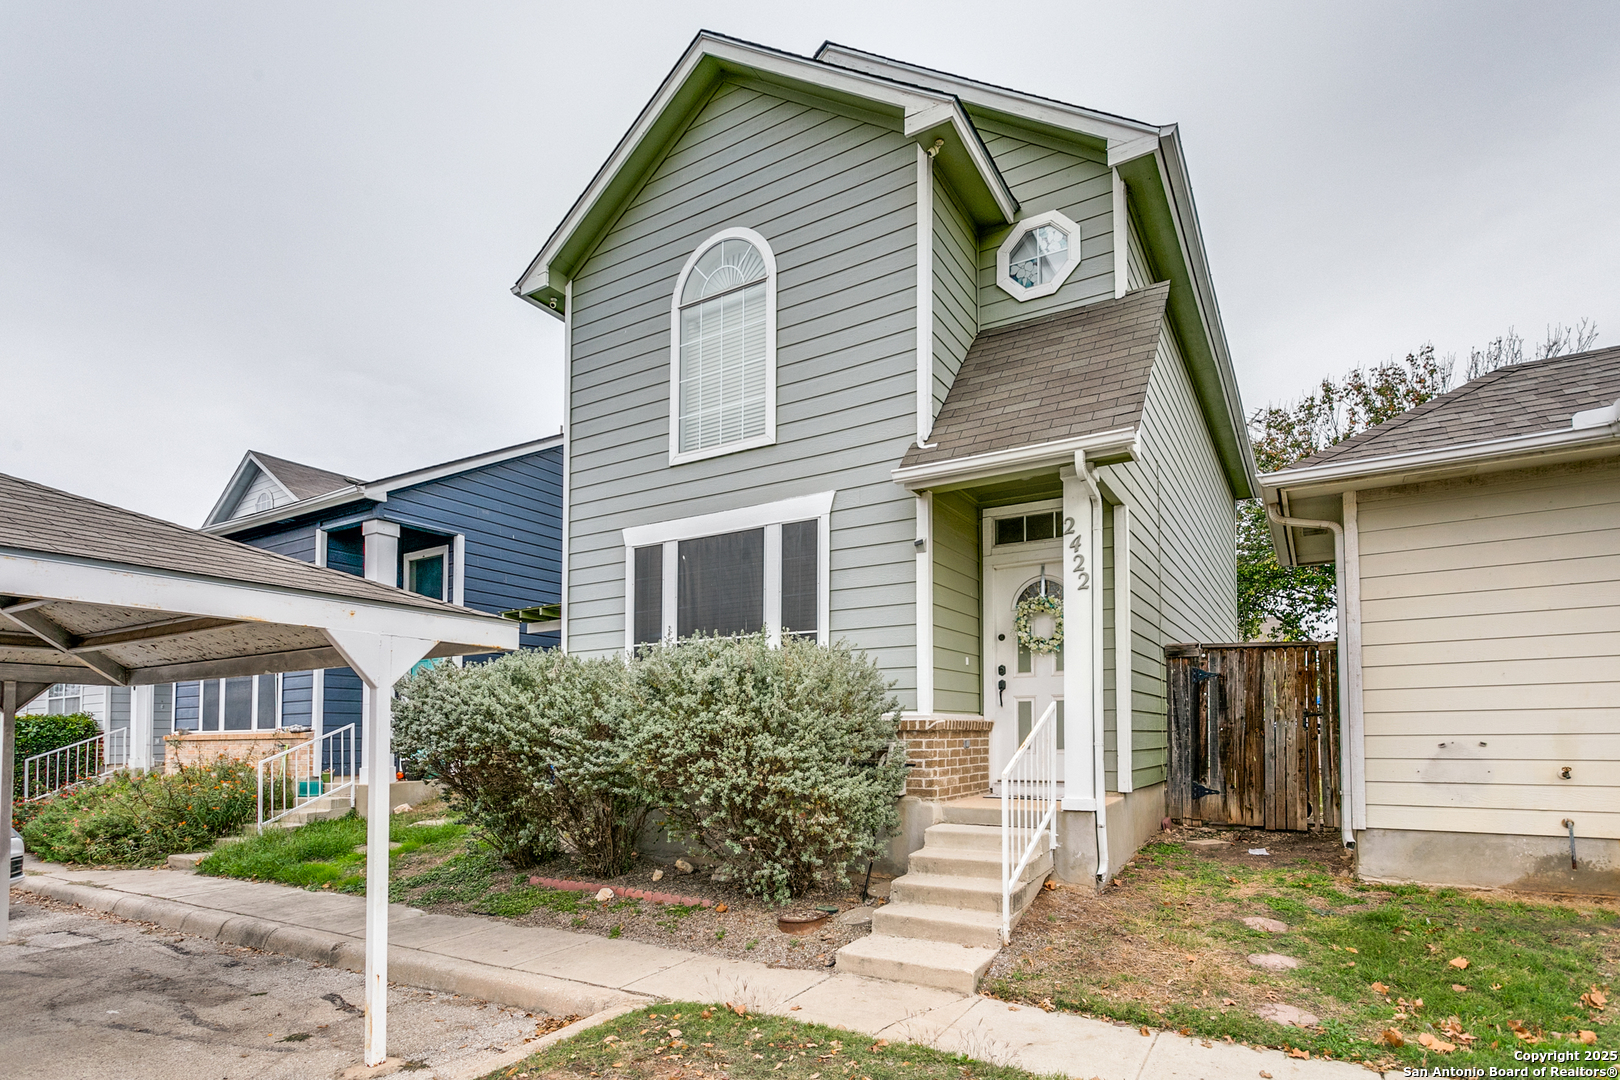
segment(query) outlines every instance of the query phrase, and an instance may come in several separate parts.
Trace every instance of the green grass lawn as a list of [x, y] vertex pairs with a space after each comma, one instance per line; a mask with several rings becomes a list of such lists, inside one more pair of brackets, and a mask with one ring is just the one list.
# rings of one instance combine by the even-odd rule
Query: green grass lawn
[[[1358, 884], [1318, 857], [1298, 857], [1259, 867], [1211, 857], [1175, 842], [1145, 846], [1120, 882], [1099, 898], [1072, 889], [1042, 897], [1015, 935], [1010, 964], [1000, 965], [985, 987], [997, 996], [1200, 1035], [1385, 1063], [1512, 1066], [1514, 1049], [1613, 1051], [1620, 1043], [1606, 989], [1620, 967], [1620, 919], [1613, 904], [1540, 902], [1456, 890]], [[1318, 1014], [1323, 1023], [1311, 1030], [1281, 1025], [1255, 1015], [1270, 1000]], [[1245, 957], [1273, 951], [1302, 961], [1298, 969], [1271, 974], [1248, 964]], [[1276, 917], [1291, 928], [1281, 935], [1248, 928], [1240, 920], [1246, 916]], [[1385, 1033], [1393, 1030], [1403, 1045], [1393, 1046]]]
[[[366, 842], [367, 821], [352, 813], [340, 819], [312, 822], [294, 829], [269, 829], [217, 849], [199, 864], [198, 871], [209, 875], [278, 882], [305, 888], [360, 894], [365, 893], [365, 853], [355, 850]], [[460, 824], [416, 825], [428, 812], [419, 811], [394, 815], [390, 821], [390, 842], [401, 845], [390, 852], [391, 867], [401, 858], [421, 852], [453, 852], [465, 847], [467, 828]]]
[[911, 1044], [892, 1044], [843, 1030], [750, 1013], [742, 1016], [722, 1005], [674, 1002], [641, 1009], [557, 1043], [515, 1065], [491, 1073], [485, 1080], [622, 1078], [626, 1080], [670, 1080], [726, 1077], [736, 1080], [1031, 1080], [1031, 1073]]

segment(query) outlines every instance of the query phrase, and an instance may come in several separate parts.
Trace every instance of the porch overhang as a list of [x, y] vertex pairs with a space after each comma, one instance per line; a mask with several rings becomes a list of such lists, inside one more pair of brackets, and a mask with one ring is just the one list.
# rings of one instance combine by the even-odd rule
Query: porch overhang
[[1139, 427], [1131, 426], [1069, 438], [992, 451], [965, 457], [900, 467], [891, 471], [892, 480], [911, 491], [946, 491], [976, 486], [990, 480], [1009, 480], [1055, 472], [1065, 465], [1072, 466], [1077, 452], [1083, 453], [1087, 460], [1100, 465], [1135, 460], [1138, 455]]

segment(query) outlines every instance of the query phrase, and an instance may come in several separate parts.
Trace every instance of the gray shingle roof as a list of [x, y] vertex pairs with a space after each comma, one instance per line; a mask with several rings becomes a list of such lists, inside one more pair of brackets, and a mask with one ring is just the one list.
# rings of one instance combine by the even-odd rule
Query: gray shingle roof
[[299, 501], [326, 494], [363, 481], [256, 451], [251, 452]]
[[37, 483], [0, 473], [0, 548], [92, 559], [111, 563], [299, 590], [310, 593], [398, 604], [465, 615], [474, 612], [340, 571], [320, 567], [234, 541], [53, 489]]
[[1498, 369], [1362, 433], [1287, 467], [1291, 470], [1332, 463], [1341, 463], [1569, 429], [1573, 413], [1614, 404], [1620, 397], [1620, 346], [1525, 363]]
[[1135, 425], [1139, 423], [1169, 293], [1169, 283], [1159, 283], [1112, 300], [980, 333], [973, 342], [929, 436], [934, 448], [908, 450], [902, 466], [929, 464]]

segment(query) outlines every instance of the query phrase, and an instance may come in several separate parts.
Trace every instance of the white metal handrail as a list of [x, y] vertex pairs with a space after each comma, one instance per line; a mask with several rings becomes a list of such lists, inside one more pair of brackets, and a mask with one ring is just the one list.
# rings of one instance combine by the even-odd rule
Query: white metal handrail
[[1035, 857], [1042, 839], [1047, 839], [1050, 851], [1057, 846], [1057, 790], [1056, 701], [1047, 707], [1001, 773], [1001, 826], [1002, 872], [1001, 935], [1004, 945], [1010, 941], [1012, 891], [1021, 874]]
[[359, 762], [357, 755], [356, 725], [350, 724], [316, 738], [304, 741], [257, 761], [257, 825], [259, 830], [315, 799], [333, 799], [347, 793], [350, 809], [355, 805], [355, 783]]
[[35, 801], [85, 782], [105, 776], [128, 763], [128, 728], [115, 728], [92, 737], [24, 759], [21, 766], [22, 802]]

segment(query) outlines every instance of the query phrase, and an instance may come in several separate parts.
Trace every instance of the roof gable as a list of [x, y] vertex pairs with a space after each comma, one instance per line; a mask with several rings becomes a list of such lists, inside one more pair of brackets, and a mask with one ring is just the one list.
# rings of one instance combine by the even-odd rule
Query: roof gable
[[1161, 283], [1122, 297], [983, 332], [973, 342], [936, 421], [927, 447], [911, 447], [900, 468], [907, 469], [1138, 427], [1165, 315], [1169, 284]]
[[887, 117], [921, 148], [938, 147], [934, 164], [978, 221], [1007, 224], [1016, 220], [1018, 205], [959, 101], [949, 93], [841, 67], [704, 31], [699, 34], [514, 287], [512, 292], [561, 318], [567, 303], [566, 284], [626, 203], [650, 174], [696, 112], [724, 79], [729, 77], [789, 87]]
[[359, 480], [255, 451], [247, 451], [205, 521], [204, 528], [224, 522], [268, 512], [280, 507], [353, 486]]

